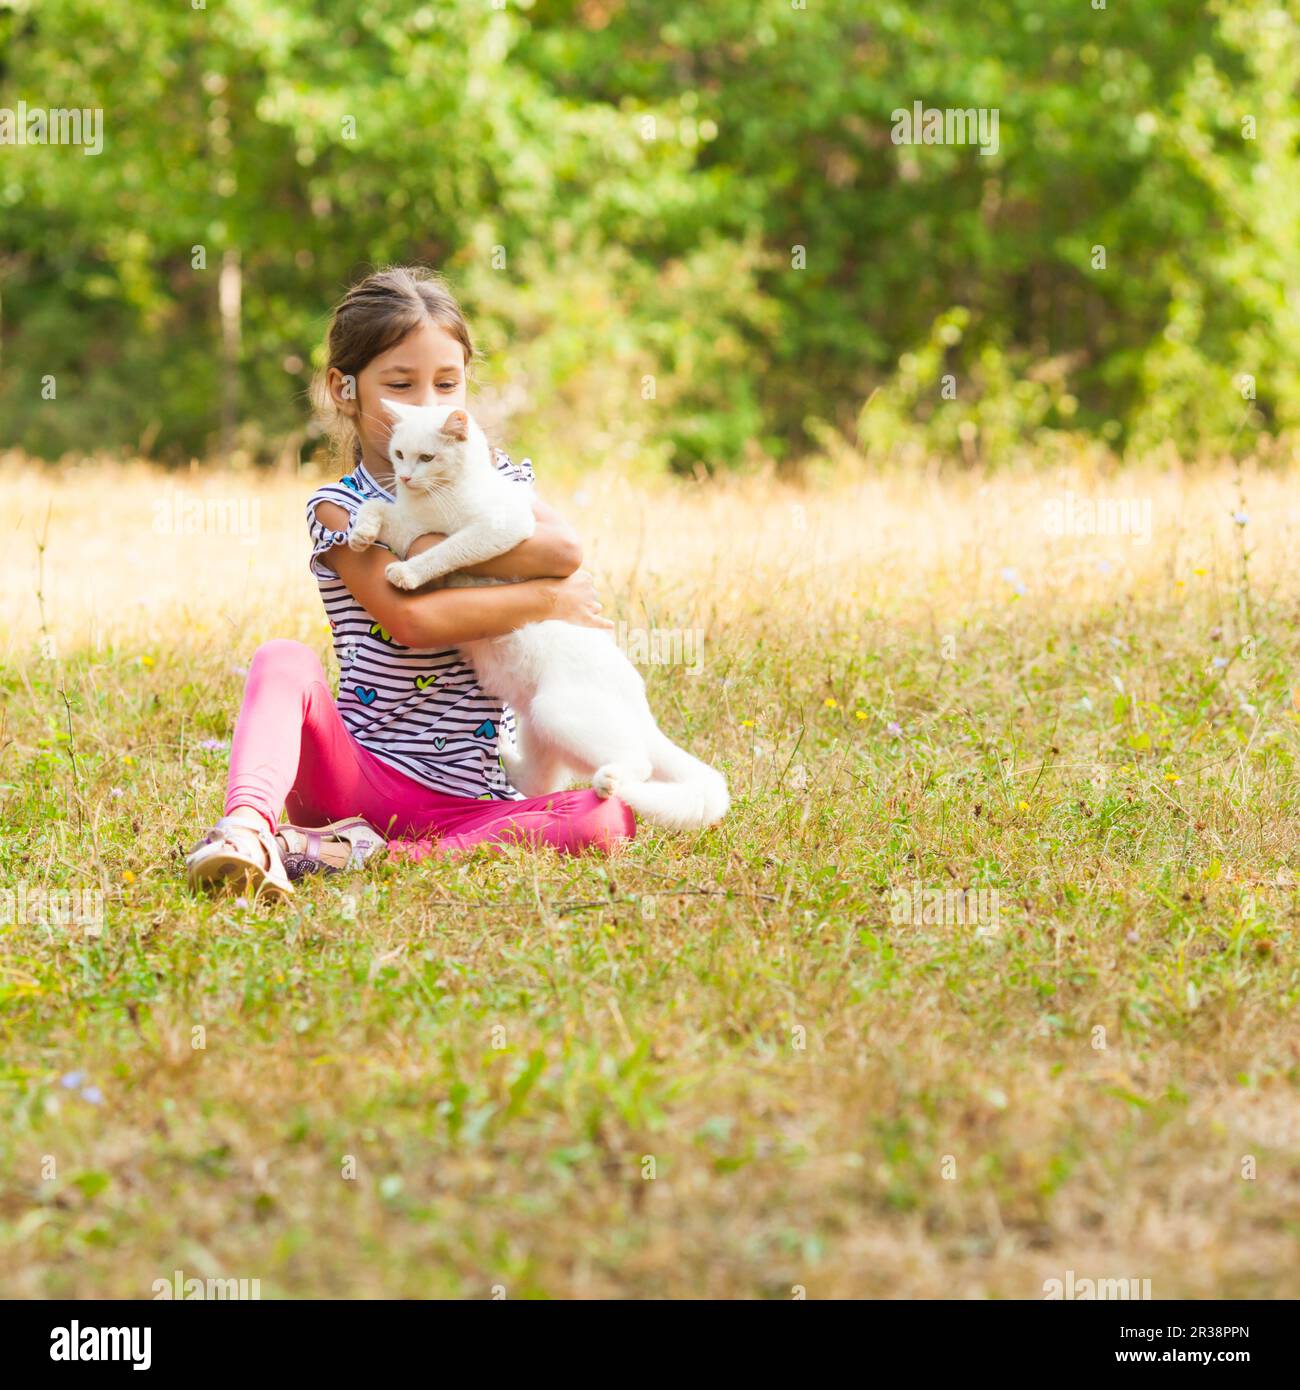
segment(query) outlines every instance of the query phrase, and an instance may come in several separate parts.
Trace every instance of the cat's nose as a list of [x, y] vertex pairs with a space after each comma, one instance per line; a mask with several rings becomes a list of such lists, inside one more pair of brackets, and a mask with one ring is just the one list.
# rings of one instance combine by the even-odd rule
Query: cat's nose
[[404, 484], [409, 483], [412, 474], [399, 472], [395, 475], [399, 481]]

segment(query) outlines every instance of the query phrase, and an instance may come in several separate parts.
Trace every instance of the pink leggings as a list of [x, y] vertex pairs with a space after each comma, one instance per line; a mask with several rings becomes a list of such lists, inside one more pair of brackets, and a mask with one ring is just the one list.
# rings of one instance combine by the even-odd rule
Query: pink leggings
[[518, 801], [472, 799], [431, 791], [383, 762], [358, 743], [342, 721], [319, 659], [309, 647], [294, 641], [279, 639], [262, 644], [254, 654], [232, 743], [225, 812], [244, 806], [259, 811], [274, 832], [282, 806], [292, 823], [317, 827], [348, 816], [361, 816], [390, 839], [389, 858], [421, 859], [432, 853], [450, 855], [482, 843], [548, 844], [568, 853], [595, 846], [606, 850], [636, 834], [633, 812], [618, 798], [602, 799], [590, 790], [560, 792]]

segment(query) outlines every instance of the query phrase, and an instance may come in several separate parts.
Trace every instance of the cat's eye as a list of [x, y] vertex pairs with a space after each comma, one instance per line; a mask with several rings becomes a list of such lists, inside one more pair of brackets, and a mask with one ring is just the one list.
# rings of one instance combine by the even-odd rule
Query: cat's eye
[[419, 462], [424, 463], [428, 463], [433, 461], [433, 454], [423, 454], [419, 456]]
[[395, 450], [395, 455], [396, 459], [400, 461], [404, 459], [404, 454], [399, 450]]

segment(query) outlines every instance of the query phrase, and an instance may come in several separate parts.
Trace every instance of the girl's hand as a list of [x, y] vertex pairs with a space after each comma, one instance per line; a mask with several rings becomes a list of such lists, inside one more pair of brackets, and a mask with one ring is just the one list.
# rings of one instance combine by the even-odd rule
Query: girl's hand
[[[535, 528], [530, 538], [519, 543], [511, 549], [488, 560], [455, 567], [468, 575], [513, 581], [537, 578], [565, 577], [573, 574], [582, 564], [582, 550], [576, 535], [559, 514], [538, 499], [534, 499], [533, 508]], [[444, 534], [428, 533], [411, 542], [405, 558], [409, 561], [446, 538]], [[358, 521], [365, 510], [364, 506], [358, 514]]]
[[586, 569], [579, 569], [566, 578], [549, 581], [552, 607], [550, 618], [604, 630], [613, 630], [615, 624], [600, 616], [602, 607], [597, 596], [592, 577]]
[[[393, 557], [389, 551], [373, 547], [357, 553], [341, 542], [323, 553], [323, 563], [340, 578], [355, 599], [399, 645], [416, 650], [440, 651], [469, 642], [505, 636], [531, 623], [555, 619], [611, 631], [613, 624], [599, 616], [600, 608], [590, 576], [583, 571], [564, 578], [536, 578], [481, 587], [433, 588], [408, 592], [390, 585], [385, 572]], [[347, 533], [350, 518], [344, 508], [333, 502], [320, 502], [316, 509], [317, 520], [331, 531]]]

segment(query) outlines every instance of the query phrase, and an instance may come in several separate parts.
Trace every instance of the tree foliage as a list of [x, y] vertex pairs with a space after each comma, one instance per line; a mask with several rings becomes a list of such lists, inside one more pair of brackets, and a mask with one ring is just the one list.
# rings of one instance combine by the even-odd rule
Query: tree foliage
[[[1114, 443], [1220, 445], [1240, 438], [1243, 419], [1281, 433], [1300, 418], [1300, 366], [1291, 350], [1300, 309], [1300, 28], [1292, 12], [1263, 0], [1156, 0], [1094, 8], [1084, 0], [927, 0], [712, 0], [706, 5], [617, 0], [413, 4], [406, 0], [135, 0], [126, 13], [92, 0], [0, 0], [0, 107], [102, 107], [105, 150], [0, 145], [4, 440], [47, 455], [95, 444], [177, 457], [213, 449], [232, 389], [246, 452], [263, 456], [304, 426], [307, 388], [332, 300], [369, 266], [418, 259], [449, 275], [489, 358], [488, 386], [526, 440], [689, 468], [797, 456], [832, 431], [885, 451], [909, 440], [991, 459], [1053, 431], [1091, 433]], [[892, 142], [893, 113], [914, 105], [997, 111], [999, 148]], [[237, 346], [223, 345], [218, 279], [233, 254], [242, 286]]]

